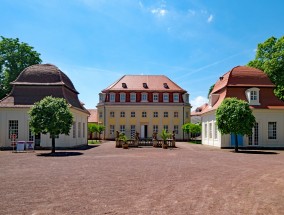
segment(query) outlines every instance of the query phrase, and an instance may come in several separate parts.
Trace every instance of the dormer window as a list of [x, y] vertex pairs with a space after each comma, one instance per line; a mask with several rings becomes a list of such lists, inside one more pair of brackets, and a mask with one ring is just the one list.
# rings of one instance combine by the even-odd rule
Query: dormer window
[[143, 83], [143, 88], [147, 89], [148, 87], [147, 83]]
[[127, 87], [126, 83], [122, 83], [122, 87], [124, 88], [128, 88]]
[[245, 91], [247, 100], [250, 105], [260, 105], [259, 100], [259, 95], [260, 89], [258, 88], [251, 88]]
[[146, 93], [142, 93], [141, 97], [141, 101], [144, 102], [148, 102], [148, 94]]
[[167, 83], [163, 83], [163, 85], [165, 89], [169, 89], [169, 87]]
[[120, 102], [125, 102], [126, 100], [126, 94], [124, 93], [120, 93]]

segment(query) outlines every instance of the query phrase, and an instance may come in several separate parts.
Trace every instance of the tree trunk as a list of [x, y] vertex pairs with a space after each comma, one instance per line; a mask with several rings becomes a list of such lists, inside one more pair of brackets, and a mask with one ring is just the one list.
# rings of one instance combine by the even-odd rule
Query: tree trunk
[[235, 152], [238, 152], [238, 136], [239, 135], [235, 134]]
[[52, 149], [51, 153], [55, 153], [55, 137], [56, 136], [52, 135]]

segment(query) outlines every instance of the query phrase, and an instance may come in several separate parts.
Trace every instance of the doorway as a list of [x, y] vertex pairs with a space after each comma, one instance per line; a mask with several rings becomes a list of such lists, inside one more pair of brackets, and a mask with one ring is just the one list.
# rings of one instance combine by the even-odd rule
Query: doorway
[[253, 146], [255, 146], [259, 144], [259, 127], [258, 123], [255, 123], [255, 125], [252, 130], [252, 134], [248, 136], [248, 141], [249, 139], [248, 145]]
[[35, 146], [40, 146], [41, 138], [41, 134], [39, 133], [40, 134], [35, 134], [35, 138], [34, 136], [35, 140]]
[[143, 139], [148, 137], [148, 125], [141, 125], [141, 129], [140, 138]]
[[[243, 136], [241, 135], [237, 135], [238, 145], [239, 146], [243, 146]], [[231, 134], [231, 146], [234, 147], [235, 145], [235, 134]]]

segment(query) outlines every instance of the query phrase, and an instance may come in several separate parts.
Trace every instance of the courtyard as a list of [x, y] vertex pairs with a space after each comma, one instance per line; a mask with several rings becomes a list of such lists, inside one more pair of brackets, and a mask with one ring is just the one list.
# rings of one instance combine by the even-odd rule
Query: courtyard
[[204, 215], [209, 214], [284, 214], [284, 151], [253, 151], [238, 153], [234, 153], [230, 150], [223, 150], [207, 146], [184, 143], [176, 143], [177, 148], [165, 149], [149, 147], [133, 148], [127, 149], [115, 148], [115, 142], [105, 142], [98, 146], [92, 146], [84, 150], [74, 150], [58, 151], [60, 156], [50, 157], [44, 155], [50, 151], [38, 151], [26, 153], [13, 153], [9, 151], [0, 151], [0, 214], [200, 214]]

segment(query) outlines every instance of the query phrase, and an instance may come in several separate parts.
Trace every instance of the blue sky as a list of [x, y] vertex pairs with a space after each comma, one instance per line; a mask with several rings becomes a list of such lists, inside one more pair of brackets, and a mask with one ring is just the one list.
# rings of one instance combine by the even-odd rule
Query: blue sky
[[162, 74], [167, 76], [189, 92], [191, 104], [195, 107], [205, 102], [209, 88], [219, 77], [232, 68], [239, 65], [244, 65], [254, 58], [257, 45], [272, 36], [279, 38], [283, 35], [284, 12], [283, 14], [284, 1], [278, 0], [230, 0], [136, 0], [0, 0], [1, 10], [0, 35], [11, 38], [18, 38], [32, 46], [39, 52], [44, 63], [51, 63], [57, 66], [69, 76], [79, 93], [80, 100], [85, 103], [86, 108], [95, 108], [98, 101], [98, 93], [125, 74]]

